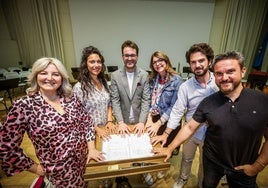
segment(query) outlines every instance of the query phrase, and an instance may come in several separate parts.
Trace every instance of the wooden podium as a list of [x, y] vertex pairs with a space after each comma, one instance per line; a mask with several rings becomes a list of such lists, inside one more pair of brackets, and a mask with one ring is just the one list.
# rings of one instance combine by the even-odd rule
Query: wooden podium
[[[169, 170], [170, 166], [170, 162], [164, 162], [164, 160], [166, 156], [161, 155], [154, 155], [154, 156], [139, 158], [135, 158], [119, 160], [100, 162], [96, 162], [92, 160], [88, 165], [87, 163], [86, 169], [85, 176], [84, 174], [85, 181], [89, 181], [101, 179], [112, 178], [122, 176], [126, 176], [146, 173], [153, 172]], [[102, 140], [98, 137], [96, 137], [96, 148], [101, 151], [101, 146]]]

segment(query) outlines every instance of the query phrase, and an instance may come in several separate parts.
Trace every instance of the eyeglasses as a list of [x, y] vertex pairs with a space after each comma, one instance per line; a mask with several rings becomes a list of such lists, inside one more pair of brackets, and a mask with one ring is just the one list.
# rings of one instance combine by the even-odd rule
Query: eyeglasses
[[123, 54], [123, 57], [127, 58], [131, 57], [129, 58], [133, 58], [137, 56], [136, 54]]
[[165, 61], [164, 59], [160, 58], [157, 60], [152, 62], [153, 65], [157, 64], [157, 63]]
[[93, 60], [91, 61], [87, 61], [91, 64], [96, 64], [94, 63], [102, 64], [101, 60], [96, 60], [98, 61]]

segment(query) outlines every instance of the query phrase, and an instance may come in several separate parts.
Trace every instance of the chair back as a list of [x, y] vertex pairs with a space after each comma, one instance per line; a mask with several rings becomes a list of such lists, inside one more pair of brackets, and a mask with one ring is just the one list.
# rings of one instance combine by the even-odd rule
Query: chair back
[[23, 70], [19, 67], [8, 67], [8, 70], [11, 72], [16, 72], [18, 73]]
[[4, 68], [0, 68], [0, 74], [4, 74], [5, 72], [9, 72]]
[[19, 74], [20, 78], [22, 83], [26, 83], [28, 78], [28, 76], [32, 73], [29, 71], [21, 71]]
[[72, 73], [74, 79], [77, 80], [79, 79], [80, 69], [79, 67], [71, 67]]
[[109, 72], [113, 72], [117, 70], [118, 70], [118, 66], [107, 66], [107, 71]]
[[18, 73], [16, 72], [5, 72], [4, 75], [5, 78], [8, 79], [19, 78], [20, 77]]
[[18, 78], [14, 78], [10, 79], [0, 80], [0, 90], [7, 90], [17, 88], [19, 84], [19, 80], [21, 79]]

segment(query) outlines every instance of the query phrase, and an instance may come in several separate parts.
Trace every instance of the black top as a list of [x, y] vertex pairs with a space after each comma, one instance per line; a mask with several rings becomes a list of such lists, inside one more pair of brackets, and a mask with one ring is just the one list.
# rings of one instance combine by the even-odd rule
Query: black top
[[203, 154], [216, 163], [230, 170], [239, 165], [250, 164], [256, 160], [262, 140], [263, 135], [268, 126], [268, 95], [255, 90], [244, 88], [238, 98], [233, 102], [220, 91], [209, 96], [202, 101], [198, 107], [193, 117], [195, 121], [202, 123], [206, 121], [208, 122], [208, 126], [204, 145]]

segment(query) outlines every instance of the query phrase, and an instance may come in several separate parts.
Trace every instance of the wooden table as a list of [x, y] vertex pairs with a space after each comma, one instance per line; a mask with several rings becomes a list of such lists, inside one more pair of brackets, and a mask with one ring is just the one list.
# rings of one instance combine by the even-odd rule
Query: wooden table
[[[126, 176], [146, 173], [153, 172], [169, 170], [170, 166], [170, 162], [164, 162], [164, 158], [167, 156], [163, 156], [155, 155], [155, 156], [140, 158], [132, 159], [128, 159], [112, 161], [99, 162], [91, 161], [86, 167], [86, 171], [84, 177], [86, 182], [87, 181], [96, 180], [100, 179], [111, 178], [122, 176]], [[100, 150], [102, 141], [97, 136], [96, 138], [96, 147], [99, 151]]]

